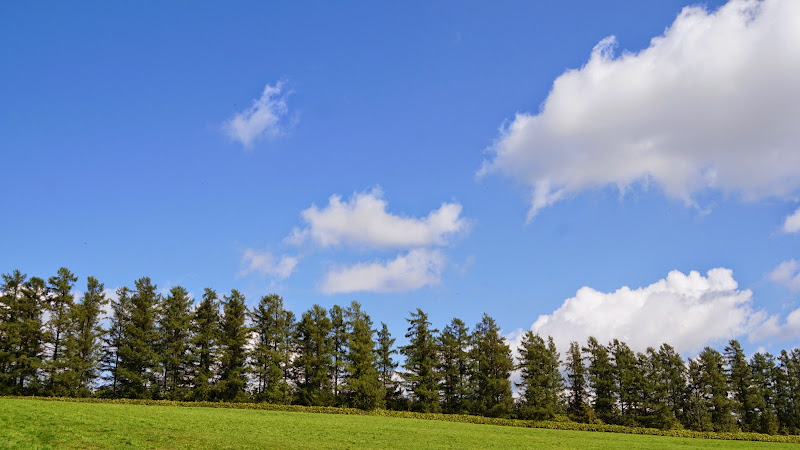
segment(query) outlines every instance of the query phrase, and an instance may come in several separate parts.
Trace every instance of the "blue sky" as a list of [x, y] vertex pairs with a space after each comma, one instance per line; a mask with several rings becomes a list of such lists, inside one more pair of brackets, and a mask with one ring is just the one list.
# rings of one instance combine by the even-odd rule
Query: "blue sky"
[[560, 343], [592, 334], [622, 337], [638, 348], [674, 340], [686, 354], [737, 336], [751, 350], [790, 347], [800, 335], [800, 238], [800, 133], [793, 129], [800, 106], [800, 26], [795, 1], [719, 2], [660, 1], [573, 2], [265, 3], [45, 3], [4, 5], [0, 17], [0, 166], [6, 213], [0, 229], [0, 271], [49, 277], [64, 265], [82, 278], [93, 274], [113, 290], [146, 275], [163, 288], [180, 284], [198, 296], [207, 285], [221, 292], [239, 288], [253, 305], [261, 295], [277, 291], [298, 315], [316, 302], [327, 307], [359, 300], [376, 323], [384, 321], [402, 342], [408, 312], [420, 306], [440, 329], [454, 316], [473, 324], [487, 311], [512, 341], [523, 328], [558, 336]]

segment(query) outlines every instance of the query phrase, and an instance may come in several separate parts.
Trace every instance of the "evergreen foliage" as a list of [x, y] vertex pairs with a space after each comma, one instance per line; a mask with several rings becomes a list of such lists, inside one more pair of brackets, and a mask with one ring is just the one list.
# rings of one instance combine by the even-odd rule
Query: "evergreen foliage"
[[587, 346], [582, 349], [585, 354], [588, 361], [588, 365], [587, 369], [589, 384], [593, 392], [593, 410], [597, 417], [605, 423], [613, 423], [616, 416], [616, 400], [614, 397], [614, 372], [611, 363], [608, 348], [598, 342], [596, 338], [589, 336]]
[[377, 333], [377, 365], [380, 379], [384, 389], [386, 406], [390, 409], [402, 409], [403, 398], [401, 389], [399, 384], [394, 378], [398, 364], [391, 356], [398, 353], [394, 346], [396, 339], [392, 338], [391, 334], [386, 324], [382, 322], [381, 328]]
[[271, 294], [261, 298], [258, 305], [251, 313], [256, 341], [252, 354], [255, 386], [255, 399], [280, 404], [290, 403], [292, 394], [289, 382], [289, 374], [291, 363], [294, 327], [294, 314], [284, 309], [283, 299], [279, 295]]
[[471, 390], [471, 381], [470, 376], [473, 370], [472, 360], [469, 353], [470, 349], [471, 338], [468, 328], [461, 319], [454, 318], [442, 331], [438, 338], [438, 343], [440, 358], [438, 370], [441, 376], [442, 412], [452, 414], [464, 414], [470, 411]]
[[245, 389], [247, 382], [247, 352], [246, 347], [248, 343], [250, 331], [245, 324], [247, 309], [245, 303], [245, 297], [238, 291], [234, 289], [229, 296], [225, 296], [223, 305], [224, 311], [221, 324], [221, 331], [219, 340], [220, 356], [220, 374], [217, 392], [219, 400], [228, 401], [244, 401], [246, 397]]
[[99, 394], [104, 397], [108, 397], [115, 398], [119, 397], [119, 377], [120, 349], [123, 344], [125, 330], [128, 325], [130, 308], [131, 308], [130, 291], [127, 287], [123, 287], [116, 290], [117, 301], [111, 301], [111, 306], [112, 314], [110, 318], [109, 328], [103, 340], [103, 355], [100, 369], [105, 375], [102, 376], [103, 385]]
[[332, 325], [326, 310], [321, 305], [313, 305], [311, 309], [303, 313], [297, 327], [295, 340], [296, 348], [295, 372], [297, 387], [297, 400], [299, 404], [310, 406], [331, 406], [334, 402], [331, 377], [329, 377], [333, 360], [333, 348], [331, 340]]
[[706, 409], [710, 412], [712, 430], [718, 432], [731, 432], [737, 429], [732, 409], [732, 402], [728, 395], [728, 388], [723, 356], [717, 351], [707, 346], [699, 355], [696, 360], [698, 365], [698, 376], [700, 391], [705, 402]]
[[156, 351], [158, 338], [156, 327], [156, 318], [160, 300], [155, 286], [148, 277], [143, 277], [135, 281], [135, 288], [129, 299], [129, 305], [124, 322], [122, 322], [121, 337], [118, 348], [117, 383], [119, 395], [124, 397], [145, 399], [152, 398], [154, 393], [157, 393], [156, 372], [158, 368], [159, 356]]
[[474, 370], [472, 375], [473, 393], [472, 412], [491, 417], [508, 417], [513, 409], [513, 401], [510, 380], [510, 373], [514, 367], [510, 349], [504, 338], [500, 334], [500, 330], [495, 321], [485, 313], [481, 321], [475, 327], [472, 337], [471, 358], [474, 362]]
[[3, 282], [0, 288], [0, 393], [22, 395], [35, 393], [41, 388], [37, 375], [42, 366], [43, 343], [44, 335], [41, 317], [47, 301], [48, 290], [43, 279], [36, 277], [27, 280], [27, 276], [16, 270], [10, 274], [1, 275]]
[[407, 320], [409, 326], [405, 337], [410, 341], [407, 345], [400, 348], [400, 353], [406, 358], [402, 375], [407, 390], [411, 397], [413, 410], [420, 412], [441, 412], [439, 393], [439, 375], [436, 370], [438, 360], [437, 347], [434, 335], [437, 330], [431, 330], [427, 314], [418, 308]]
[[[407, 344], [398, 350], [405, 357], [402, 386], [396, 379], [395, 340], [384, 323], [375, 331], [370, 317], [356, 301], [347, 308], [312, 306], [296, 323], [294, 313], [285, 309], [281, 296], [265, 295], [249, 314], [243, 295], [235, 290], [220, 303], [215, 291], [207, 288], [195, 309], [187, 290], [177, 285], [162, 299], [148, 277], [135, 281], [134, 288], [120, 287], [112, 298], [107, 327], [101, 326], [107, 300], [102, 282], [88, 276], [85, 291], [77, 302], [72, 291], [77, 277], [64, 267], [47, 281], [15, 271], [2, 275], [0, 286], [0, 395], [53, 395], [126, 399], [149, 402], [161, 399], [232, 403], [251, 399], [275, 405], [299, 404], [321, 409], [344, 405], [366, 410], [396, 409], [446, 413], [451, 417], [466, 413], [493, 417], [480, 420], [530, 419], [580, 429], [656, 429], [660, 432], [722, 433], [732, 436], [760, 434], [800, 434], [800, 349], [782, 350], [778, 356], [757, 352], [748, 361], [739, 343], [732, 339], [721, 353], [709, 347], [687, 362], [667, 343], [637, 354], [625, 343], [616, 339], [605, 345], [590, 337], [584, 347], [573, 341], [564, 357], [565, 379], [559, 371], [560, 357], [553, 341], [528, 332], [522, 338], [517, 365], [512, 364], [511, 351], [494, 320], [485, 313], [471, 334], [462, 320], [455, 318], [439, 334], [419, 308], [408, 317]], [[517, 408], [511, 399], [511, 370], [519, 370]]]
[[206, 287], [201, 301], [194, 312], [191, 328], [192, 332], [191, 348], [192, 376], [192, 392], [190, 397], [197, 401], [206, 401], [212, 399], [215, 379], [215, 371], [218, 353], [219, 331], [220, 318], [218, 308], [218, 296], [215, 290]]
[[48, 377], [45, 385], [49, 395], [63, 396], [69, 394], [69, 383], [67, 369], [67, 356], [65, 350], [66, 343], [71, 329], [71, 319], [70, 314], [74, 301], [72, 289], [78, 278], [66, 268], [62, 267], [58, 270], [57, 275], [49, 278], [48, 282], [50, 293], [48, 297], [48, 308], [49, 318], [47, 322], [47, 329], [46, 340], [51, 348], [50, 357], [45, 364]]
[[186, 398], [189, 386], [188, 382], [191, 371], [191, 362], [189, 350], [191, 319], [191, 308], [193, 301], [186, 290], [180, 286], [176, 286], [170, 289], [169, 295], [165, 297], [161, 305], [158, 332], [159, 336], [158, 341], [161, 357], [162, 397], [169, 400], [181, 400]]
[[570, 343], [570, 347], [566, 357], [565, 368], [568, 385], [568, 395], [567, 412], [571, 419], [580, 422], [585, 422], [589, 420], [590, 416], [590, 411], [587, 402], [586, 368], [583, 363], [580, 345], [574, 341]]
[[741, 430], [746, 432], [759, 430], [758, 413], [755, 408], [757, 401], [752, 386], [752, 377], [751, 370], [747, 362], [745, 355], [738, 340], [730, 340], [728, 346], [725, 348], [724, 359], [728, 368], [727, 372], [728, 376], [727, 382], [729, 387], [732, 409], [738, 419], [738, 425]]
[[101, 315], [105, 306], [108, 302], [104, 293], [104, 285], [95, 278], [90, 276], [87, 280], [86, 291], [82, 298], [80, 303], [75, 304], [70, 312], [71, 329], [67, 339], [65, 351], [67, 361], [66, 376], [70, 396], [85, 397], [90, 396], [94, 388], [94, 381], [98, 376], [103, 347], [102, 346], [105, 331], [101, 326]]
[[345, 317], [345, 311], [340, 305], [334, 305], [329, 312], [331, 323], [331, 341], [333, 360], [331, 367], [331, 378], [333, 382], [333, 393], [336, 405], [341, 405], [345, 403], [341, 391], [342, 378], [345, 376], [348, 339], [348, 324]]
[[346, 364], [345, 378], [347, 387], [346, 404], [351, 407], [367, 410], [383, 407], [385, 392], [377, 367], [378, 363], [378, 357], [375, 347], [373, 324], [371, 318], [361, 309], [361, 305], [354, 300], [346, 311], [346, 319], [347, 352], [345, 356]]
[[522, 381], [516, 385], [520, 388], [519, 418], [533, 420], [551, 420], [558, 414], [562, 413], [561, 400], [561, 395], [564, 389], [563, 380], [559, 371], [560, 365], [560, 357], [552, 337], [548, 337], [547, 343], [538, 335], [529, 330], [523, 336], [519, 350], [519, 363], [517, 367], [520, 371]]

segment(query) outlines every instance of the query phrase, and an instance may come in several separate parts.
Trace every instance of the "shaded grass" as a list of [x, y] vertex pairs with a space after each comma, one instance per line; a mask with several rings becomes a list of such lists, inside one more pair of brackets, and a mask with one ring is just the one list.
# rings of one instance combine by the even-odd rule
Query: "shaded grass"
[[378, 416], [317, 414], [310, 413], [198, 407], [158, 407], [130, 404], [61, 402], [0, 398], [0, 445], [21, 448], [39, 447], [44, 448], [240, 448], [249, 447], [272, 448], [585, 448], [751, 448], [776, 447], [784, 444], [738, 441], [729, 441], [577, 431], [522, 428]]

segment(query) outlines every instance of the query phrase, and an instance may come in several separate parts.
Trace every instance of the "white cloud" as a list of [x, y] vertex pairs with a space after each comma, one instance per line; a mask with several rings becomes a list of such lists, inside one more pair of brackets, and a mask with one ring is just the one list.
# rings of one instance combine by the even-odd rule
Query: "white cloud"
[[740, 290], [731, 270], [722, 268], [708, 270], [705, 277], [694, 270], [687, 275], [673, 270], [665, 278], [645, 287], [634, 289], [623, 287], [614, 292], [604, 293], [585, 286], [579, 289], [574, 297], [568, 299], [552, 314], [539, 316], [530, 329], [543, 336], [551, 335], [562, 353], [566, 351], [571, 341], [576, 340], [583, 344], [589, 336], [594, 336], [601, 342], [608, 342], [616, 338], [626, 342], [635, 350], [642, 351], [649, 346], [657, 347], [663, 343], [668, 343], [681, 353], [698, 351], [705, 346], [730, 339], [755, 330], [767, 317], [763, 311], [754, 311], [752, 307], [752, 291]]
[[259, 273], [271, 276], [277, 279], [284, 279], [290, 276], [299, 261], [298, 256], [282, 255], [278, 259], [271, 253], [267, 251], [260, 251], [253, 249], [244, 249], [242, 257], [242, 262], [243, 268], [239, 275], [242, 276], [252, 273]]
[[783, 231], [786, 233], [794, 233], [800, 231], [800, 207], [794, 213], [788, 216], [785, 220], [783, 227]]
[[785, 286], [794, 291], [800, 291], [800, 262], [794, 259], [790, 259], [779, 264], [769, 275], [769, 279]]
[[322, 209], [314, 205], [300, 213], [308, 226], [302, 230], [295, 229], [287, 241], [298, 244], [308, 239], [323, 247], [343, 245], [361, 245], [373, 248], [412, 248], [444, 245], [449, 237], [467, 229], [467, 221], [460, 216], [462, 208], [459, 203], [444, 203], [437, 209], [430, 212], [426, 217], [416, 218], [400, 216], [389, 213], [381, 189], [355, 194], [346, 202], [338, 195], [330, 196], [328, 205]]
[[773, 315], [768, 318], [751, 332], [750, 336], [752, 340], [759, 340], [771, 338], [776, 338], [786, 340], [800, 338], [800, 307], [788, 314], [783, 324], [780, 323], [780, 319], [777, 315]]
[[438, 284], [440, 280], [440, 275], [446, 260], [439, 250], [416, 249], [387, 262], [361, 263], [351, 266], [333, 268], [326, 275], [320, 290], [326, 294], [360, 292], [362, 291], [384, 293], [391, 292], [402, 292], [414, 290], [430, 285]]
[[223, 129], [230, 138], [241, 143], [245, 148], [249, 148], [255, 141], [265, 137], [276, 137], [282, 133], [285, 125], [282, 121], [288, 116], [287, 98], [292, 92], [285, 89], [285, 82], [278, 82], [274, 86], [267, 84], [259, 98], [254, 99], [251, 106], [235, 115], [223, 123]]
[[530, 219], [543, 208], [584, 190], [611, 185], [622, 189], [636, 183], [656, 183], [668, 195], [694, 205], [692, 194], [707, 188], [740, 194], [745, 200], [790, 196], [800, 188], [800, 130], [795, 121], [800, 112], [800, 1], [763, 0], [733, 0], [713, 13], [699, 7], [686, 7], [663, 35], [652, 39], [649, 47], [639, 52], [614, 55], [615, 37], [609, 37], [597, 44], [584, 68], [568, 71], [557, 78], [538, 115], [518, 113], [512, 122], [503, 128], [479, 174], [500, 173], [511, 177], [531, 188]]

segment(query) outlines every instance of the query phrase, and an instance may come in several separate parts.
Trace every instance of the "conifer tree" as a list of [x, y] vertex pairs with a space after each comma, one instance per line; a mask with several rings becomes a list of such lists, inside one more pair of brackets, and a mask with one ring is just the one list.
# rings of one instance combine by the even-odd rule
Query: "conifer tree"
[[473, 412], [490, 417], [508, 417], [513, 410], [513, 400], [510, 381], [510, 373], [513, 369], [513, 362], [510, 349], [504, 338], [500, 334], [500, 330], [495, 321], [485, 313], [481, 321], [475, 327], [472, 337], [471, 358], [474, 362], [474, 371], [472, 375], [474, 390]]
[[729, 390], [732, 398], [731, 406], [733, 411], [737, 418], [740, 429], [747, 432], [752, 431], [756, 431], [759, 427], [757, 413], [755, 406], [756, 399], [751, 388], [752, 380], [751, 372], [744, 353], [738, 340], [730, 340], [725, 349], [724, 360], [728, 367], [727, 373]]
[[367, 410], [383, 407], [385, 392], [376, 367], [378, 363], [371, 318], [361, 309], [361, 305], [354, 300], [346, 311], [347, 336], [348, 340], [347, 345], [345, 378], [347, 389], [347, 404], [351, 407]]
[[641, 393], [640, 397], [641, 401], [640, 411], [636, 421], [643, 426], [652, 428], [669, 429], [675, 425], [676, 419], [667, 403], [668, 387], [663, 381], [662, 370], [658, 353], [654, 348], [648, 347], [645, 354], [637, 353], [637, 370], [640, 378]]
[[712, 419], [706, 385], [706, 377], [702, 366], [698, 359], [693, 359], [689, 361], [687, 374], [688, 378], [687, 395], [685, 402], [685, 408], [682, 422], [685, 427], [697, 431], [712, 431], [714, 427]]
[[218, 307], [218, 297], [216, 291], [206, 287], [201, 301], [193, 313], [191, 328], [192, 332], [191, 347], [192, 371], [192, 383], [191, 398], [200, 401], [212, 400], [215, 374], [215, 365], [218, 349], [219, 332], [220, 321]]
[[348, 341], [347, 325], [345, 315], [345, 311], [340, 305], [334, 305], [329, 312], [331, 323], [331, 340], [333, 360], [331, 367], [331, 378], [333, 381], [333, 390], [335, 402], [338, 405], [344, 404], [341, 393], [341, 385], [346, 369], [346, 364], [345, 360], [348, 351], [347, 347]]
[[676, 352], [674, 348], [667, 344], [662, 344], [659, 348], [657, 356], [658, 360], [659, 374], [659, 383], [665, 391], [665, 395], [664, 400], [675, 418], [680, 421], [683, 420], [687, 388], [686, 383], [686, 366], [681, 356]]
[[443, 329], [438, 338], [438, 345], [440, 357], [438, 369], [441, 377], [442, 409], [444, 413], [465, 414], [469, 412], [470, 394], [470, 375], [473, 369], [469, 353], [470, 335], [468, 328], [461, 319], [455, 318]]
[[783, 349], [778, 357], [779, 366], [775, 374], [776, 398], [776, 408], [778, 412], [779, 427], [780, 433], [796, 434], [800, 433], [800, 350], [794, 348], [790, 353]]
[[333, 350], [331, 340], [331, 322], [326, 310], [319, 305], [313, 305], [311, 309], [303, 313], [297, 327], [295, 342], [297, 358], [295, 364], [297, 383], [297, 400], [301, 405], [324, 406], [329, 406], [333, 404], [332, 382], [329, 376], [333, 362]]
[[711, 423], [714, 431], [721, 432], [732, 432], [737, 430], [735, 419], [732, 413], [731, 401], [728, 396], [728, 386], [723, 357], [719, 352], [707, 346], [698, 356], [697, 361], [699, 368], [699, 379], [706, 406], [711, 415]]
[[40, 388], [37, 372], [42, 366], [42, 342], [43, 338], [41, 317], [43, 309], [46, 304], [48, 291], [42, 278], [34, 277], [28, 280], [26, 275], [15, 269], [11, 274], [3, 274], [0, 289], [0, 394], [24, 395], [37, 393]]
[[65, 352], [67, 360], [67, 377], [70, 396], [87, 397], [93, 393], [95, 380], [98, 376], [103, 352], [103, 337], [105, 332], [101, 326], [103, 309], [108, 302], [104, 293], [104, 285], [95, 278], [90, 276], [87, 280], [86, 290], [80, 302], [74, 305], [71, 312], [71, 329], [66, 344]]
[[750, 369], [754, 402], [754, 408], [757, 412], [757, 427], [756, 431], [767, 434], [777, 434], [779, 425], [776, 410], [776, 396], [774, 375], [777, 368], [775, 362], [774, 357], [768, 353], [765, 354], [760, 352], [753, 355], [749, 364]]
[[251, 314], [256, 341], [252, 356], [253, 362], [253, 370], [256, 386], [256, 399], [266, 401], [270, 403], [291, 403], [291, 387], [288, 381], [288, 373], [291, 363], [292, 336], [294, 332], [294, 314], [284, 309], [282, 298], [274, 293], [261, 298], [260, 302]]
[[71, 291], [78, 278], [66, 268], [62, 267], [58, 271], [56, 276], [50, 277], [48, 281], [50, 292], [48, 310], [50, 316], [47, 322], [47, 340], [52, 349], [50, 356], [46, 363], [47, 378], [46, 389], [49, 394], [59, 396], [68, 394], [68, 387], [67, 359], [65, 353], [65, 347], [71, 325], [71, 312], [74, 302], [74, 296]]
[[589, 337], [587, 344], [583, 349], [589, 363], [587, 369], [589, 384], [593, 392], [593, 409], [598, 418], [606, 423], [614, 423], [616, 417], [614, 391], [614, 376], [607, 347], [599, 343], [595, 337]]
[[409, 339], [409, 344], [400, 348], [400, 353], [405, 356], [404, 371], [401, 375], [412, 398], [412, 407], [418, 412], [441, 412], [438, 387], [439, 377], [436, 368], [438, 357], [434, 334], [437, 330], [431, 330], [427, 314], [418, 308], [415, 312], [411, 312], [411, 317], [406, 319], [410, 323], [405, 337]]
[[191, 371], [191, 363], [189, 350], [190, 342], [191, 308], [193, 301], [184, 287], [176, 286], [170, 289], [169, 295], [165, 297], [161, 305], [158, 330], [159, 336], [158, 342], [161, 355], [162, 389], [164, 398], [171, 400], [181, 400], [186, 396], [188, 385], [188, 378]]
[[17, 350], [21, 344], [17, 326], [19, 312], [18, 303], [22, 296], [23, 287], [28, 276], [15, 269], [14, 273], [2, 275], [3, 283], [0, 287], [0, 394], [11, 394], [15, 390], [16, 384], [15, 372], [17, 363]]
[[245, 303], [245, 297], [238, 291], [234, 289], [229, 296], [224, 297], [224, 312], [221, 325], [220, 343], [220, 376], [218, 390], [219, 399], [225, 401], [243, 401], [246, 397], [245, 389], [247, 382], [247, 352], [246, 348], [249, 338], [249, 329], [245, 324], [247, 309]]
[[562, 412], [560, 396], [564, 389], [564, 384], [559, 370], [560, 366], [560, 357], [552, 337], [548, 337], [547, 343], [538, 335], [529, 330], [523, 336], [519, 349], [519, 363], [517, 367], [520, 371], [522, 381], [516, 385], [520, 388], [520, 401], [519, 414], [521, 419], [536, 420], [550, 420], [557, 414]]
[[570, 343], [570, 347], [566, 357], [565, 368], [568, 385], [568, 395], [567, 412], [572, 419], [581, 422], [585, 422], [590, 420], [590, 413], [587, 401], [586, 368], [583, 362], [581, 348], [577, 342], [574, 341]]
[[614, 339], [609, 348], [613, 364], [614, 386], [614, 396], [618, 401], [620, 419], [619, 423], [628, 426], [636, 426], [638, 417], [642, 406], [643, 377], [638, 366], [637, 356], [626, 343]]
[[393, 377], [399, 364], [391, 356], [397, 354], [397, 350], [393, 348], [396, 339], [392, 338], [386, 323], [381, 322], [381, 328], [377, 333], [377, 365], [380, 378], [384, 389], [386, 405], [388, 409], [399, 408], [402, 394], [398, 384]]
[[109, 327], [103, 340], [103, 355], [101, 365], [102, 379], [105, 384], [101, 388], [99, 395], [103, 397], [115, 398], [119, 397], [119, 377], [120, 349], [123, 343], [125, 337], [124, 333], [130, 318], [130, 312], [131, 304], [129, 287], [121, 287], [116, 290], [117, 301], [111, 300], [111, 308], [112, 314], [109, 320]]
[[156, 373], [158, 366], [159, 356], [155, 350], [158, 337], [156, 326], [156, 318], [159, 305], [159, 297], [156, 291], [156, 286], [152, 284], [149, 277], [143, 277], [135, 281], [135, 289], [130, 297], [130, 305], [121, 335], [122, 337], [119, 348], [119, 363], [117, 369], [119, 392], [122, 397], [143, 399], [152, 398], [153, 394], [157, 394]]
[[43, 365], [43, 345], [44, 337], [42, 315], [47, 304], [48, 290], [45, 281], [38, 277], [33, 277], [23, 284], [22, 295], [16, 306], [17, 314], [14, 333], [17, 339], [18, 344], [12, 380], [16, 382], [15, 395], [29, 395], [39, 393], [41, 389], [39, 372]]

